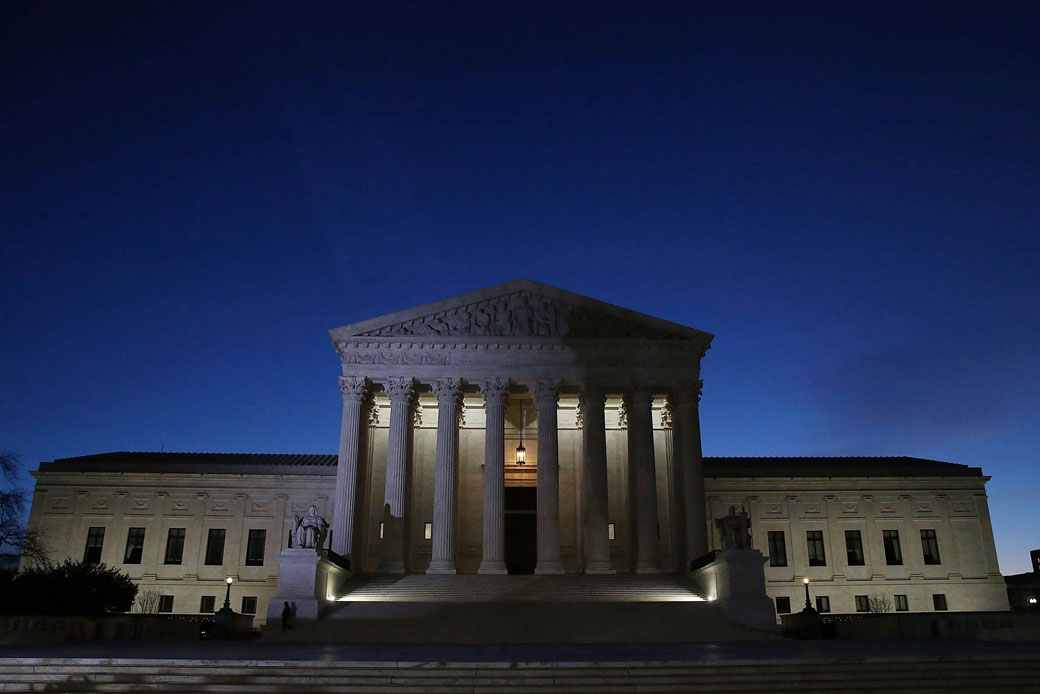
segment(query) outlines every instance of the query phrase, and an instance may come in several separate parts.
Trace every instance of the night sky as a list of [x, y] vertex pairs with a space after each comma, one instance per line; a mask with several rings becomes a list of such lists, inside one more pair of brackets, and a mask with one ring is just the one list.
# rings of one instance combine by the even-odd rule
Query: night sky
[[42, 460], [116, 450], [335, 453], [339, 426], [338, 358], [325, 331], [331, 328], [523, 276], [717, 334], [703, 365], [702, 425], [705, 455], [909, 455], [981, 466], [986, 474], [1002, 571], [1028, 571], [1028, 550], [1040, 546], [1040, 316], [1040, 10], [1034, 2], [899, 2], [742, 3], [381, 2], [167, 3], [6, 2], [0, 5], [0, 389], [0, 447], [18, 452], [31, 470]]

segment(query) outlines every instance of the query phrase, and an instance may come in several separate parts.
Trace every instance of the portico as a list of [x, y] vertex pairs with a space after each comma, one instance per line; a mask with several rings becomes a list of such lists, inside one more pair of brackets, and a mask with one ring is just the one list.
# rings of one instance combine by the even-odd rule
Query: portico
[[[389, 573], [505, 573], [505, 468], [517, 464], [512, 449], [517, 435], [535, 439], [537, 503], [537, 574], [576, 572], [605, 575], [619, 569], [651, 574], [684, 566], [708, 549], [698, 415], [701, 361], [712, 335], [523, 279], [477, 292], [335, 329], [329, 333], [341, 357], [343, 409], [332, 531], [332, 549], [360, 569]], [[506, 417], [516, 401], [533, 420], [534, 431], [523, 431]], [[611, 556], [610, 524], [627, 542]], [[436, 428], [423, 424], [430, 409], [436, 410]], [[426, 506], [424, 489], [432, 489], [432, 509]], [[421, 567], [425, 543], [429, 543], [429, 563]], [[561, 465], [568, 483], [561, 488]], [[616, 420], [608, 426], [608, 408]]]

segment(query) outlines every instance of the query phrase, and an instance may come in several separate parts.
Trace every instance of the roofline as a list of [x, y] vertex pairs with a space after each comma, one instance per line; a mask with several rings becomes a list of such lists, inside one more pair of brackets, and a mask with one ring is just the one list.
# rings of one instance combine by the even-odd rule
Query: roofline
[[709, 333], [653, 316], [531, 280], [522, 278], [418, 306], [404, 309], [335, 328], [328, 331], [333, 342], [354, 337], [361, 333], [412, 319], [419, 315], [429, 315], [496, 296], [518, 291], [527, 291], [576, 304], [586, 308], [596, 309], [660, 330], [674, 332], [696, 341], [703, 342], [707, 348], [715, 336]]
[[[721, 457], [707, 456], [703, 459], [708, 472], [719, 473], [704, 475], [711, 479], [771, 477], [799, 479], [818, 478], [979, 478], [988, 480], [979, 467], [907, 456], [823, 456]], [[199, 473], [223, 471], [256, 475], [258, 470], [296, 474], [335, 469], [337, 454], [218, 453], [159, 452], [137, 451], [115, 451], [41, 462], [38, 472], [92, 472]], [[905, 461], [905, 468], [900, 472], [889, 470], [866, 470], [850, 475], [846, 469], [840, 470], [819, 469], [806, 471], [805, 462], [832, 460], [850, 463], [882, 460], [889, 461]], [[748, 466], [726, 468], [711, 464], [748, 460]], [[230, 462], [219, 459], [226, 456], [241, 458], [256, 458], [256, 462]], [[134, 455], [165, 458], [164, 462], [154, 460], [139, 462], [133, 460]], [[919, 471], [913, 471], [915, 462], [929, 464]], [[791, 460], [790, 465], [770, 465], [766, 463]], [[278, 463], [277, 459], [307, 461], [295, 463]], [[318, 458], [327, 462], [313, 465]], [[153, 469], [159, 465], [165, 465], [163, 470]]]

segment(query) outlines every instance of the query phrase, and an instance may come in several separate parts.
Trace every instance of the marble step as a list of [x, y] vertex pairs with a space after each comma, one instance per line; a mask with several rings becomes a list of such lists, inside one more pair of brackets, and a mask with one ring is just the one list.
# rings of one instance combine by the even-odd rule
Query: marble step
[[285, 661], [234, 662], [112, 659], [0, 659], [0, 691], [76, 691], [255, 692], [401, 692], [405, 691], [478, 693], [531, 691], [582, 692], [810, 692], [901, 692], [957, 694], [972, 692], [1040, 692], [1040, 658], [1033, 656], [984, 656], [955, 658], [942, 657], [838, 659], [813, 662], [742, 661], [719, 664], [665, 662], [571, 663], [344, 663]]

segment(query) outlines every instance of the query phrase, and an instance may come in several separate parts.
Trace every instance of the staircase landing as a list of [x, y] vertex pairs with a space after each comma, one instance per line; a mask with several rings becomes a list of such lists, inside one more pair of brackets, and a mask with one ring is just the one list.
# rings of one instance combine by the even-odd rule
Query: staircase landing
[[339, 600], [346, 602], [430, 602], [453, 603], [509, 602], [695, 602], [703, 600], [689, 580], [672, 575], [621, 575], [599, 576], [568, 575], [432, 575], [413, 574], [402, 576], [382, 576], [372, 575], [357, 577], [348, 582]]

